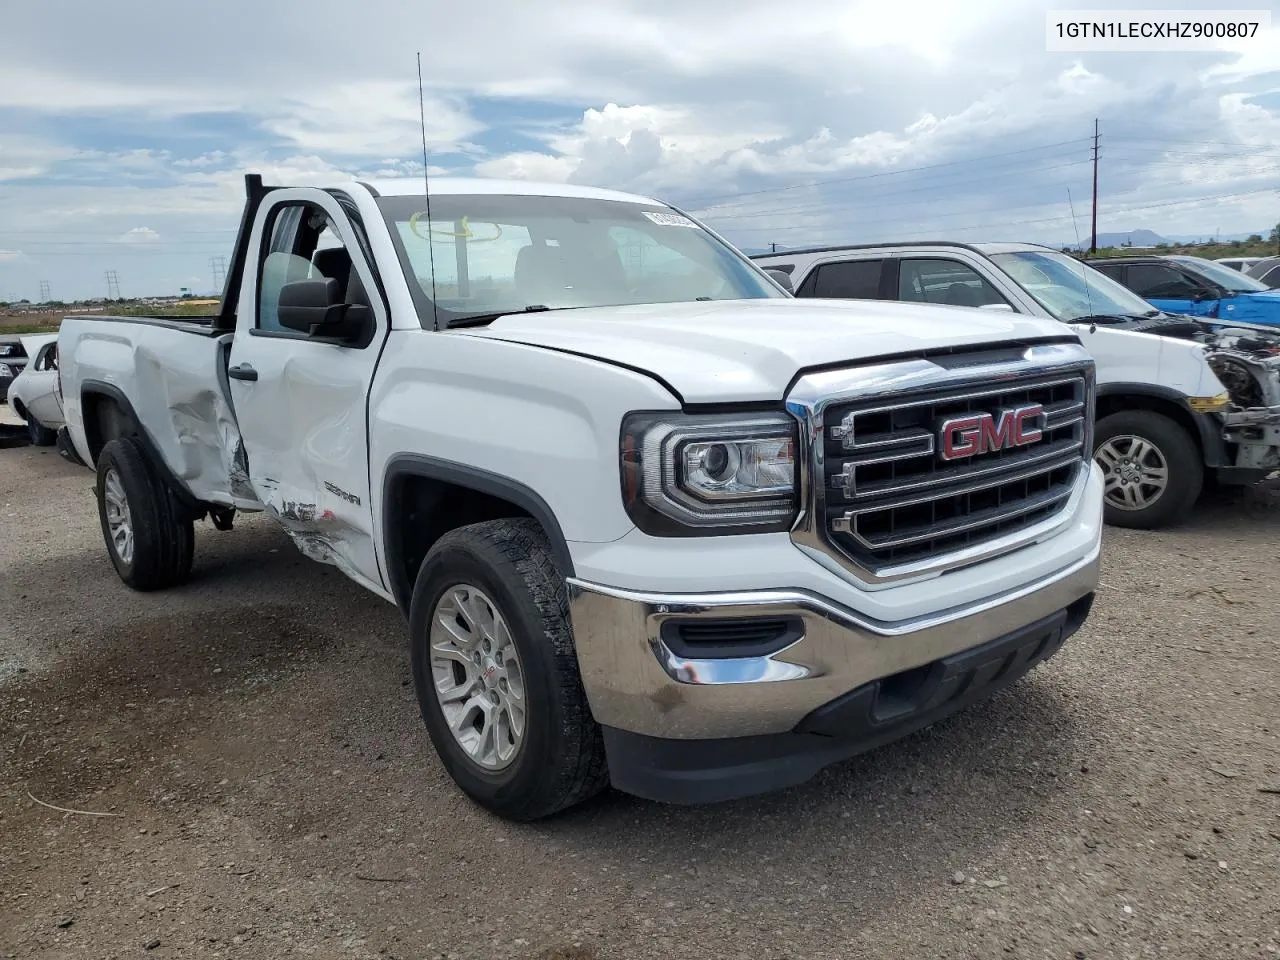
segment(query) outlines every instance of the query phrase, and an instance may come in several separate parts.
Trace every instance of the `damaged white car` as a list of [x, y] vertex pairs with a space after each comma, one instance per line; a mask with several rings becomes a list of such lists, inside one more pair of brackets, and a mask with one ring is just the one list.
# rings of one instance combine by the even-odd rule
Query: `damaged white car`
[[1278, 328], [1206, 321], [1161, 312], [1103, 273], [1060, 251], [1025, 243], [969, 243], [927, 242], [813, 248], [753, 257], [765, 269], [782, 272], [798, 297], [912, 301], [975, 308], [954, 314], [957, 319], [1004, 311], [1059, 320], [1077, 332], [1097, 363], [1098, 388], [1094, 455], [1106, 476], [1106, 521], [1113, 525], [1151, 529], [1176, 523], [1189, 514], [1205, 484], [1249, 486], [1280, 468], [1280, 369]]

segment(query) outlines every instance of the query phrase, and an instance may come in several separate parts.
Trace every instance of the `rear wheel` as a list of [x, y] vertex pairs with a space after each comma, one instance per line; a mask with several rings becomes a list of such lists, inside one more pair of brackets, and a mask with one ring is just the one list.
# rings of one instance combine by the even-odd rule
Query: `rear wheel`
[[1105, 473], [1104, 516], [1108, 524], [1125, 527], [1151, 529], [1179, 522], [1188, 514], [1202, 490], [1204, 479], [1203, 459], [1197, 446], [1185, 429], [1170, 418], [1148, 410], [1130, 410], [1112, 414], [1097, 421], [1094, 458]]
[[96, 490], [102, 530], [108, 553], [119, 576], [128, 586], [141, 591], [163, 589], [184, 582], [189, 576], [193, 562], [194, 532], [192, 520], [182, 516], [180, 508], [137, 440], [131, 437], [123, 437], [106, 443], [98, 457]]
[[41, 425], [29, 411], [24, 411], [27, 429], [31, 444], [38, 446], [52, 446], [56, 441], [57, 432]]
[[416, 690], [423, 719], [441, 761], [455, 782], [476, 802], [503, 817], [521, 822], [545, 817], [590, 797], [608, 784], [602, 735], [590, 712], [581, 680], [569, 621], [565, 585], [552, 560], [546, 536], [536, 522], [526, 519], [502, 519], [463, 527], [444, 535], [426, 556], [418, 573], [410, 613], [411, 655]]

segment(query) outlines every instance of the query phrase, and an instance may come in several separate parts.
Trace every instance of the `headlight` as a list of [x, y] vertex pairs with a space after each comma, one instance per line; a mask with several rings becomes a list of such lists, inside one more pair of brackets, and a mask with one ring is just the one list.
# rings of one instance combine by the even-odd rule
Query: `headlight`
[[623, 496], [629, 515], [641, 530], [654, 535], [706, 535], [787, 530], [794, 519], [797, 505], [796, 423], [785, 414], [697, 415], [663, 412], [631, 414], [623, 423], [621, 442], [621, 468]]
[[13, 369], [8, 364], [0, 363], [0, 377], [4, 377], [6, 378], [15, 376]]

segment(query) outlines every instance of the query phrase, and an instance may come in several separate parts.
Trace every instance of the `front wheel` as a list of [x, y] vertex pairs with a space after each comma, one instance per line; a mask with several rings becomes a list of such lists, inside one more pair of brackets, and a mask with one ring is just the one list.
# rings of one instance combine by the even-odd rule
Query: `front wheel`
[[106, 443], [98, 457], [96, 490], [102, 531], [109, 556], [120, 578], [129, 586], [140, 591], [158, 590], [180, 584], [189, 577], [193, 562], [194, 532], [192, 519], [182, 516], [178, 505], [137, 440], [132, 437], [122, 437]]
[[544, 817], [589, 798], [605, 786], [608, 778], [601, 733], [591, 714], [580, 677], [568, 615], [565, 583], [555, 567], [545, 535], [537, 523], [527, 519], [500, 519], [459, 528], [443, 536], [426, 556], [418, 573], [410, 610], [411, 661], [421, 714], [438, 755], [451, 777], [473, 800], [502, 817], [523, 822]]
[[1177, 523], [1189, 513], [1201, 491], [1204, 480], [1203, 459], [1195, 442], [1183, 427], [1164, 415], [1146, 410], [1129, 410], [1112, 414], [1099, 420], [1096, 427], [1094, 458], [1105, 474], [1104, 519], [1108, 524], [1129, 528], [1152, 529]]

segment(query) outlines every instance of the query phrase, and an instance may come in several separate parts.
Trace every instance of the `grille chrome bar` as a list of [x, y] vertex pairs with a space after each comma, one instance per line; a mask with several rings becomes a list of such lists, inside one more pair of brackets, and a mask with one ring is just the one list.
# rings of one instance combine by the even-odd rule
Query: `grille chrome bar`
[[836, 519], [833, 525], [836, 530], [849, 533], [872, 549], [883, 549], [907, 545], [941, 536], [948, 536], [985, 526], [996, 524], [1039, 510], [1070, 497], [1071, 487], [1065, 487], [1034, 496], [1009, 507], [992, 509], [960, 520], [955, 520], [917, 533], [896, 536], [862, 537], [857, 528], [857, 511]]
[[[864, 485], [858, 488], [858, 498], [869, 498], [877, 494], [916, 490], [953, 483], [971, 478], [999, 474], [1002, 478], [988, 484], [979, 484], [977, 489], [1010, 481], [1011, 477], [1002, 477], [1005, 473], [1018, 467], [1037, 465], [1030, 475], [1054, 469], [1077, 461], [1082, 443], [1077, 440], [1057, 442], [1052, 448], [1042, 451], [1032, 448], [1036, 452], [1021, 455], [992, 466], [970, 468], [961, 472], [931, 477], [923, 480], [894, 484]], [[852, 487], [849, 468], [862, 464], [847, 463], [842, 473], [832, 476], [832, 486], [841, 488]], [[890, 502], [877, 504], [874, 509], [903, 504]], [[972, 491], [967, 488], [963, 490], [947, 490], [948, 494], [958, 494]]]
[[[1013, 348], [996, 346], [820, 372], [800, 378], [787, 401], [788, 410], [801, 422], [801, 450], [811, 477], [801, 477], [804, 511], [791, 532], [797, 545], [826, 553], [858, 579], [871, 585], [932, 575], [1005, 553], [1059, 531], [1069, 520], [1069, 509], [1087, 479], [1091, 457], [1094, 386], [1094, 361], [1078, 342], [1053, 342]], [[1009, 419], [1000, 412], [1039, 406], [1024, 429], [1003, 430]], [[944, 423], [959, 434], [941, 438]], [[950, 459], [939, 456], [945, 440]]]

